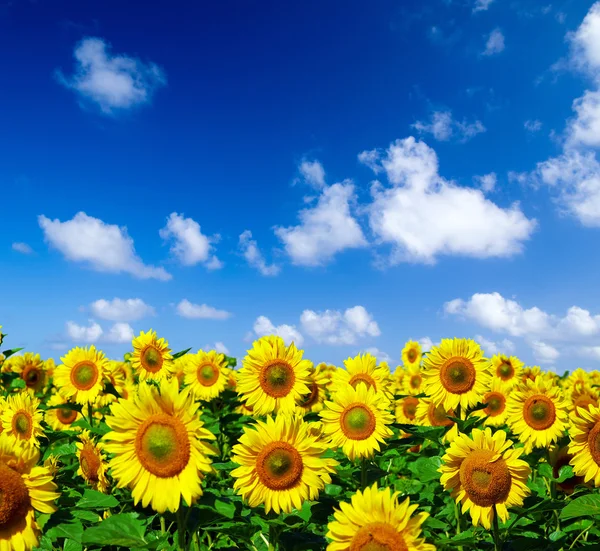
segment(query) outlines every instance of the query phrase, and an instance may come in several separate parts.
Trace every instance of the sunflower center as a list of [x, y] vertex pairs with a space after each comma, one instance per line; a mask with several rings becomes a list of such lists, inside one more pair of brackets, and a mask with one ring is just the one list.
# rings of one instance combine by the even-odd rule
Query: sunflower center
[[80, 454], [80, 463], [82, 471], [86, 479], [96, 483], [99, 479], [99, 469], [101, 465], [100, 459], [92, 445], [85, 445]]
[[406, 418], [410, 420], [414, 420], [416, 415], [416, 410], [418, 403], [418, 399], [410, 397], [404, 399], [402, 406], [403, 413]]
[[201, 385], [208, 387], [212, 386], [218, 381], [220, 372], [216, 366], [211, 363], [207, 363], [199, 366], [197, 370], [197, 378]]
[[20, 410], [13, 416], [12, 425], [13, 431], [17, 433], [18, 437], [22, 439], [27, 439], [31, 437], [32, 431], [32, 419], [30, 414], [24, 410]]
[[407, 357], [410, 363], [414, 363], [416, 360], [418, 356], [418, 354], [416, 350], [412, 348], [407, 352]]
[[552, 401], [547, 397], [543, 395], [533, 395], [526, 400], [523, 410], [524, 418], [525, 422], [532, 428], [536, 430], [544, 430], [552, 426], [556, 418], [556, 410]]
[[161, 368], [163, 364], [163, 357], [161, 353], [154, 345], [150, 344], [145, 347], [142, 351], [140, 355], [140, 362], [143, 368], [147, 371], [154, 373], [158, 372]]
[[190, 457], [190, 441], [185, 425], [177, 418], [164, 413], [158, 413], [151, 416], [143, 422], [137, 432], [135, 446], [138, 458], [146, 470], [155, 475], [162, 478], [167, 478], [175, 476], [182, 472], [188, 464]]
[[26, 386], [29, 388], [35, 387], [39, 383], [42, 378], [42, 373], [37, 367], [31, 366], [27, 366], [23, 371], [22, 378], [25, 382]]
[[506, 399], [504, 395], [500, 393], [496, 392], [490, 392], [485, 395], [483, 400], [487, 405], [484, 411], [488, 416], [493, 417], [500, 415], [504, 411], [506, 403]]
[[24, 520], [30, 508], [30, 499], [28, 491], [20, 474], [0, 461], [0, 533], [8, 531], [20, 522]]
[[319, 389], [317, 384], [314, 380], [311, 384], [311, 390], [310, 394], [304, 396], [301, 400], [300, 405], [305, 408], [309, 408], [313, 406], [318, 400], [319, 393]]
[[510, 380], [514, 375], [514, 367], [508, 362], [504, 361], [497, 367], [497, 376], [501, 379], [505, 381]]
[[595, 425], [589, 433], [588, 438], [588, 444], [591, 456], [598, 466], [600, 463], [600, 421], [595, 424]]
[[376, 426], [376, 420], [374, 414], [367, 406], [361, 404], [349, 406], [342, 414], [341, 419], [341, 429], [347, 437], [353, 440], [364, 440], [371, 436], [375, 430]]
[[280, 398], [288, 395], [294, 385], [295, 379], [294, 369], [286, 362], [280, 359], [276, 359], [266, 364], [261, 373], [260, 382], [262, 389], [270, 396], [276, 398]]
[[79, 390], [89, 390], [95, 385], [99, 377], [98, 367], [93, 363], [89, 361], [83, 361], [76, 364], [71, 371], [71, 383]]
[[503, 458], [491, 461], [495, 454], [490, 450], [474, 450], [461, 462], [460, 473], [460, 481], [468, 496], [475, 504], [484, 507], [489, 507], [495, 504], [503, 502], [509, 494], [511, 486], [511, 474]]
[[453, 411], [447, 412], [442, 405], [434, 406], [436, 405], [432, 402], [429, 407], [428, 412], [428, 417], [430, 422], [432, 426], [451, 426], [454, 422], [448, 418], [448, 415], [453, 415]]
[[260, 481], [271, 490], [286, 490], [295, 486], [301, 478], [303, 471], [303, 463], [302, 458], [296, 448], [286, 442], [279, 441], [272, 442], [265, 446], [259, 454], [256, 461], [256, 468]]
[[475, 384], [476, 376], [476, 372], [474, 366], [467, 358], [461, 357], [453, 357], [446, 361], [442, 366], [440, 372], [440, 380], [445, 389], [454, 394], [461, 394], [470, 391]]
[[349, 383], [352, 387], [356, 389], [359, 383], [365, 383], [367, 387], [372, 387], [377, 391], [377, 386], [375, 380], [369, 375], [365, 373], [359, 373], [354, 375], [350, 378]]
[[56, 412], [58, 418], [61, 423], [69, 425], [74, 422], [77, 417], [77, 411], [72, 409], [62, 408], [58, 408]]
[[408, 547], [401, 533], [388, 523], [380, 522], [374, 522], [361, 527], [354, 536], [349, 547], [349, 551], [408, 551]]
[[422, 377], [420, 374], [416, 374], [411, 376], [409, 381], [411, 388], [416, 389], [420, 387], [422, 381]]

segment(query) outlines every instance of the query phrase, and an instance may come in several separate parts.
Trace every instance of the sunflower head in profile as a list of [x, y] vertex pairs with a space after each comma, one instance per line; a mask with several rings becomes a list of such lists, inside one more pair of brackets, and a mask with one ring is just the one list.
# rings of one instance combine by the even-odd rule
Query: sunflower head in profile
[[485, 417], [484, 425], [498, 427], [506, 424], [507, 414], [507, 405], [508, 397], [511, 391], [511, 383], [502, 383], [501, 379], [494, 377], [492, 380], [490, 389], [486, 392], [481, 400], [482, 404], [486, 404], [485, 408], [473, 412], [473, 415], [480, 417]]
[[420, 398], [416, 410], [416, 421], [414, 424], [433, 427], [443, 427], [447, 428], [443, 438], [443, 442], [452, 442], [458, 433], [458, 428], [456, 424], [450, 417], [455, 417], [455, 413], [453, 409], [446, 410], [443, 405], [436, 405], [430, 398]]
[[424, 374], [421, 368], [418, 365], [404, 368], [404, 373], [402, 379], [402, 384], [401, 393], [406, 394], [413, 394], [411, 395], [421, 394], [423, 391]]
[[50, 407], [46, 411], [44, 417], [45, 422], [55, 431], [73, 430], [80, 431], [81, 428], [71, 425], [82, 418], [81, 413], [72, 407], [59, 407], [62, 406], [73, 406], [72, 402], [57, 393], [50, 398], [46, 404]]
[[503, 383], [512, 386], [520, 381], [522, 369], [524, 364], [515, 356], [509, 356], [502, 354], [496, 354], [490, 359], [491, 365], [491, 369], [493, 377]]
[[40, 392], [44, 387], [47, 379], [45, 367], [40, 355], [27, 352], [20, 356], [16, 356], [11, 363], [11, 368], [13, 372], [18, 374], [25, 383], [26, 388], [34, 392]]
[[90, 435], [89, 431], [85, 430], [80, 434], [76, 443], [77, 450], [76, 454], [79, 462], [79, 467], [76, 473], [80, 476], [94, 489], [103, 493], [107, 493], [109, 484], [106, 475], [107, 466], [105, 457], [102, 451], [102, 445], [94, 442]]
[[214, 440], [215, 436], [205, 429], [198, 413], [198, 406], [187, 390], [179, 392], [177, 381], [164, 379], [158, 385], [141, 384], [138, 392], [126, 400], [121, 399], [110, 406], [111, 412], [105, 421], [112, 430], [104, 436], [103, 449], [114, 456], [108, 463], [118, 487], [131, 487], [134, 504], [142, 503], [143, 507], [151, 506], [156, 512], [163, 513], [167, 510], [174, 512], [179, 509], [182, 496], [189, 506], [202, 494], [201, 483], [205, 474], [213, 471], [207, 454], [215, 454], [215, 449], [204, 440]]
[[337, 369], [333, 377], [333, 391], [335, 392], [339, 389], [349, 385], [355, 388], [361, 383], [369, 387], [373, 388], [376, 392], [388, 395], [391, 399], [390, 376], [390, 371], [386, 364], [377, 364], [377, 357], [367, 353], [344, 360], [345, 369]]
[[218, 396], [226, 388], [229, 378], [229, 374], [227, 370], [227, 361], [224, 354], [219, 353], [214, 350], [207, 352], [200, 350], [195, 354], [187, 354], [184, 366], [184, 383], [190, 387], [192, 393], [197, 400], [210, 401]]
[[419, 404], [419, 399], [412, 396], [408, 396], [397, 401], [395, 410], [396, 420], [397, 423], [406, 424], [417, 424], [417, 408]]
[[270, 417], [244, 429], [244, 433], [232, 450], [232, 461], [240, 465], [230, 473], [235, 478], [234, 489], [253, 507], [264, 504], [266, 512], [272, 510], [279, 514], [282, 511], [288, 513], [294, 508], [301, 509], [303, 501], [317, 499], [320, 490], [331, 481], [330, 474], [338, 463], [334, 460], [322, 457], [328, 448], [317, 437], [310, 434], [308, 424], [298, 417], [281, 414], [274, 419]]
[[43, 412], [38, 408], [40, 401], [27, 392], [11, 395], [6, 400], [4, 408], [0, 420], [3, 429], [2, 433], [6, 435], [15, 443], [21, 444], [24, 447], [40, 447], [39, 439], [44, 433], [41, 424], [43, 417]]
[[361, 383], [355, 388], [350, 385], [346, 385], [338, 390], [330, 401], [325, 401], [325, 408], [320, 413], [323, 423], [323, 433], [333, 447], [342, 449], [343, 453], [351, 459], [372, 457], [375, 451], [380, 451], [380, 444], [393, 435], [388, 426], [395, 420], [390, 410], [390, 402], [384, 394], [375, 391], [374, 387]]
[[424, 390], [436, 404], [441, 404], [447, 409], [456, 409], [459, 405], [463, 410], [478, 403], [489, 386], [491, 377], [489, 360], [485, 358], [479, 345], [471, 339], [442, 339], [441, 345], [432, 348], [425, 358], [423, 367], [424, 381]]
[[567, 404], [559, 387], [539, 376], [533, 381], [529, 380], [513, 388], [510, 393], [507, 405], [507, 422], [513, 432], [524, 445], [527, 454], [534, 448], [544, 448], [556, 442], [565, 432], [568, 422]]
[[335, 511], [333, 520], [328, 525], [327, 537], [330, 541], [326, 551], [435, 551], [435, 546], [427, 543], [421, 536], [421, 526], [429, 515], [425, 512], [414, 515], [418, 505], [411, 503], [408, 497], [402, 502], [398, 501], [399, 492], [392, 493], [391, 488], [379, 489], [376, 484], [362, 491], [357, 491], [351, 498], [350, 503], [340, 502], [340, 510]]
[[326, 398], [326, 390], [328, 379], [326, 374], [315, 369], [310, 369], [310, 376], [308, 385], [310, 389], [310, 392], [299, 399], [297, 403], [298, 407], [298, 411], [301, 415], [313, 412], [320, 412], [323, 408], [323, 404]]
[[419, 367], [423, 354], [421, 346], [418, 342], [414, 341], [408, 341], [402, 350], [401, 355], [403, 364], [406, 368], [415, 367]]
[[592, 406], [588, 409], [582, 408], [578, 408], [577, 415], [572, 417], [572, 422], [570, 430], [571, 441], [568, 447], [568, 451], [572, 456], [570, 463], [573, 467], [575, 475], [583, 477], [586, 483], [592, 481], [596, 487], [600, 487], [600, 408]]
[[524, 498], [531, 492], [526, 484], [530, 473], [530, 466], [520, 458], [523, 448], [516, 449], [512, 447], [512, 441], [506, 439], [506, 431], [500, 430], [493, 435], [489, 427], [483, 431], [479, 429], [473, 429], [472, 436], [460, 433], [451, 444], [442, 458], [441, 475], [441, 483], [456, 501], [461, 504], [463, 513], [469, 510], [474, 526], [482, 525], [489, 530], [493, 520], [495, 512], [502, 521], [506, 521], [509, 515], [507, 507], [522, 506]]
[[93, 404], [104, 387], [104, 377], [108, 362], [103, 352], [98, 350], [93, 345], [88, 348], [81, 348], [77, 347], [69, 351], [61, 360], [62, 364], [57, 367], [54, 377], [54, 383], [64, 397], [72, 399], [79, 404]]
[[308, 360], [302, 359], [303, 351], [297, 349], [293, 342], [287, 347], [282, 338], [277, 336], [266, 336], [255, 341], [243, 361], [243, 366], [238, 375], [237, 391], [241, 400], [245, 402], [247, 407], [252, 407], [255, 415], [266, 415], [274, 412], [278, 412], [290, 414], [294, 412], [297, 403], [304, 396], [310, 393], [310, 370], [313, 364]]
[[138, 375], [141, 382], [147, 379], [159, 381], [170, 376], [173, 368], [173, 358], [167, 341], [163, 338], [158, 338], [155, 331], [151, 330], [147, 332], [141, 331], [139, 335], [132, 340], [132, 344], [134, 351], [131, 357], [130, 362], [134, 373]]
[[32, 447], [27, 448], [18, 443], [11, 442], [6, 434], [0, 434], [0, 498], [0, 547], [3, 551], [20, 550], [28, 550], [38, 546], [40, 530], [35, 519], [35, 511], [48, 514], [53, 513], [56, 509], [54, 502], [59, 496], [51, 471], [45, 466], [36, 466], [39, 459], [39, 451]]
[[[568, 450], [568, 446], [554, 446], [550, 449], [549, 456], [549, 462], [553, 470], [553, 475], [555, 479], [558, 479], [560, 475], [560, 470], [562, 467], [570, 465], [574, 457]], [[569, 495], [573, 493], [576, 486], [585, 484], [584, 477], [575, 475], [561, 482], [556, 482], [556, 489], [559, 491]]]

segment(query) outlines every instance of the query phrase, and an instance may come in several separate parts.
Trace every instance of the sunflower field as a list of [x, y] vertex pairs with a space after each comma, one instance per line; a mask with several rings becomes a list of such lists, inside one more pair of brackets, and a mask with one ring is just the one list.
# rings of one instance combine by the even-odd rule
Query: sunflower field
[[401, 364], [392, 369], [369, 353], [346, 359], [343, 367], [312, 363], [300, 349], [276, 336], [258, 338], [241, 362], [212, 350], [171, 352], [167, 342], [149, 330], [133, 339], [131, 352], [113, 361], [93, 346], [71, 349], [58, 362], [8, 347], [8, 337], [0, 332], [0, 517], [0, 551], [55, 550], [75, 551], [128, 548], [132, 550], [375, 551], [492, 550], [564, 550], [600, 548], [600, 441], [599, 372], [576, 371], [562, 376], [525, 365], [513, 356], [486, 357], [476, 341], [446, 338], [426, 352], [415, 342], [405, 343]]

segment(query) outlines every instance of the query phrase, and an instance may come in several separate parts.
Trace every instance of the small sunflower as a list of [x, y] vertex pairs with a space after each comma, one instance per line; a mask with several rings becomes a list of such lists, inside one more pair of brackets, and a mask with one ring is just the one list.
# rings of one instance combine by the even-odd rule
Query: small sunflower
[[316, 368], [317, 374], [319, 375], [323, 374], [326, 379], [326, 387], [329, 392], [333, 389], [333, 377], [337, 369], [337, 367], [333, 365], [322, 362], [322, 363], [318, 364]]
[[522, 368], [520, 376], [520, 381], [525, 382], [528, 380], [534, 381], [538, 376], [544, 376], [544, 374], [539, 366], [528, 366]]
[[35, 511], [48, 514], [52, 513], [57, 509], [53, 502], [59, 497], [52, 474], [48, 468], [43, 466], [36, 466], [39, 459], [39, 451], [33, 448], [26, 448], [12, 442], [5, 434], [0, 434], [0, 441], [0, 509], [0, 550], [5, 551], [20, 551], [29, 550], [38, 546], [40, 530], [35, 519]]
[[227, 371], [227, 361], [224, 354], [219, 353], [213, 350], [206, 352], [200, 350], [195, 354], [187, 354], [184, 366], [184, 383], [190, 387], [192, 393], [197, 400], [210, 401], [218, 396], [225, 388], [228, 382], [229, 375]]
[[47, 378], [51, 380], [54, 376], [54, 374], [56, 367], [56, 366], [55, 362], [53, 358], [49, 358], [44, 361], [44, 366]]
[[521, 373], [524, 363], [514, 356], [509, 356], [502, 354], [496, 354], [490, 359], [492, 371], [492, 375], [504, 383], [512, 386], [521, 380]]
[[528, 380], [512, 389], [507, 404], [507, 418], [508, 424], [513, 432], [525, 446], [527, 454], [535, 447], [544, 448], [556, 442], [564, 433], [567, 427], [568, 419], [567, 405], [558, 387], [538, 376], [534, 381]]
[[3, 412], [0, 420], [3, 428], [2, 432], [8, 436], [13, 442], [17, 442], [25, 447], [39, 447], [39, 437], [44, 435], [41, 423], [43, 419], [43, 412], [38, 409], [40, 402], [38, 399], [27, 393], [13, 394], [7, 398]]
[[592, 406], [597, 407], [600, 403], [600, 398], [597, 388], [585, 387], [580, 391], [567, 391], [565, 394], [569, 403], [569, 412], [576, 416], [578, 408], [588, 409]]
[[311, 369], [310, 374], [310, 379], [309, 383], [310, 393], [303, 396], [298, 400], [298, 413], [305, 414], [311, 412], [320, 412], [323, 408], [323, 404], [326, 398], [326, 388], [328, 379], [326, 374], [315, 369]]
[[180, 508], [181, 496], [189, 506], [202, 494], [201, 483], [205, 473], [213, 472], [207, 455], [215, 453], [214, 448], [202, 440], [214, 440], [215, 436], [204, 428], [198, 414], [198, 406], [186, 390], [179, 392], [177, 380], [162, 379], [159, 389], [152, 385], [141, 384], [138, 393], [125, 400], [121, 399], [109, 406], [112, 414], [106, 417], [106, 423], [113, 430], [104, 436], [104, 450], [114, 455], [109, 463], [113, 476], [117, 481], [117, 487], [131, 487], [134, 504], [141, 502], [143, 507], [150, 506], [161, 514], [167, 510], [174, 512]]
[[510, 383], [503, 383], [501, 379], [494, 377], [491, 384], [490, 390], [485, 393], [481, 401], [483, 404], [487, 404], [485, 408], [474, 412], [473, 415], [486, 418], [484, 422], [485, 425], [497, 427], [505, 425], [507, 417], [507, 403], [509, 394], [511, 390]]
[[582, 369], [578, 368], [571, 374], [569, 376], [565, 382], [565, 388], [568, 390], [578, 394], [582, 393], [587, 388], [591, 386], [591, 379], [589, 373]]
[[387, 397], [364, 384], [359, 384], [356, 389], [348, 384], [338, 390], [330, 401], [325, 401], [325, 409], [320, 412], [323, 423], [323, 432], [334, 447], [341, 448], [344, 454], [352, 460], [358, 457], [371, 457], [375, 451], [380, 451], [380, 444], [393, 435], [388, 426], [395, 420], [389, 410], [390, 403]]
[[406, 373], [405, 369], [402, 365], [398, 365], [394, 371], [392, 375], [392, 381], [395, 394], [400, 394], [404, 393], [403, 390], [404, 386], [403, 383]]
[[343, 361], [346, 369], [337, 369], [333, 376], [333, 388], [334, 392], [348, 384], [355, 388], [359, 383], [363, 383], [377, 392], [385, 394], [389, 394], [391, 389], [388, 389], [390, 382], [390, 369], [383, 365], [377, 365], [376, 357], [368, 353], [365, 353]]
[[107, 493], [108, 487], [108, 481], [106, 475], [107, 466], [105, 457], [102, 451], [102, 445], [93, 441], [88, 430], [84, 430], [79, 436], [79, 442], [76, 443], [77, 451], [77, 458], [79, 462], [79, 467], [76, 473], [80, 476], [94, 489], [103, 493]]
[[232, 461], [240, 465], [230, 473], [235, 479], [234, 488], [253, 508], [264, 503], [267, 514], [271, 509], [278, 514], [282, 511], [288, 513], [294, 508], [301, 509], [303, 501], [317, 499], [320, 490], [332, 480], [330, 476], [338, 462], [321, 457], [327, 450], [327, 446], [309, 433], [309, 426], [301, 418], [284, 415], [279, 415], [274, 419], [269, 416], [265, 422], [259, 421], [254, 425], [244, 429], [244, 433], [232, 450]]
[[397, 423], [406, 424], [417, 424], [417, 408], [419, 404], [419, 399], [409, 395], [408, 397], [401, 399], [396, 402], [395, 414]]
[[403, 364], [406, 368], [419, 366], [423, 355], [422, 351], [421, 346], [418, 342], [414, 341], [408, 341], [402, 350], [401, 355]]
[[334, 520], [328, 524], [327, 538], [331, 541], [326, 551], [435, 551], [435, 546], [427, 543], [421, 536], [421, 526], [430, 514], [424, 512], [413, 515], [417, 508], [417, 504], [410, 505], [410, 499], [406, 498], [403, 502], [398, 501], [399, 492], [393, 492], [388, 488], [378, 490], [376, 482], [372, 487], [367, 487], [363, 492], [357, 491], [351, 498], [350, 503], [340, 502], [340, 510], [334, 511]]
[[252, 407], [255, 415], [265, 415], [273, 412], [294, 413], [297, 401], [310, 392], [310, 370], [312, 363], [308, 360], [302, 359], [303, 351], [297, 349], [294, 343], [286, 347], [282, 338], [277, 336], [269, 336], [261, 338], [254, 342], [243, 361], [243, 366], [239, 373], [238, 378], [237, 392], [246, 405]]
[[402, 381], [403, 386], [401, 390], [401, 393], [414, 395], [422, 393], [424, 379], [423, 372], [419, 366], [412, 366], [404, 370], [404, 374]]
[[46, 381], [46, 374], [43, 362], [39, 354], [35, 354], [27, 352], [20, 356], [16, 356], [11, 363], [11, 367], [13, 372], [18, 374], [25, 383], [27, 388], [32, 390], [34, 392], [38, 392], [42, 390]]
[[103, 381], [108, 362], [103, 352], [98, 350], [93, 345], [88, 348], [81, 348], [77, 347], [69, 351], [61, 360], [62, 364], [56, 368], [54, 379], [54, 383], [64, 397], [71, 398], [78, 404], [89, 404], [94, 403], [97, 397], [103, 391]]
[[425, 391], [435, 404], [443, 404], [446, 409], [454, 409], [460, 405], [463, 410], [478, 403], [489, 386], [491, 377], [490, 372], [489, 361], [485, 358], [479, 345], [472, 339], [443, 339], [440, 346], [434, 346], [425, 358], [423, 367]]
[[[550, 451], [549, 458], [553, 471], [553, 475], [555, 479], [559, 478], [561, 468], [571, 464], [574, 457], [568, 450], [568, 446], [553, 446]], [[559, 483], [559, 482], [556, 483], [556, 489], [568, 495], [572, 494], [576, 486], [585, 484], [583, 476], [575, 475]]]
[[456, 423], [448, 417], [455, 417], [454, 409], [446, 410], [443, 405], [437, 405], [428, 398], [420, 398], [416, 410], [416, 425], [435, 427], [448, 427], [449, 429], [445, 434], [443, 440], [450, 443], [458, 433], [458, 429]]
[[600, 408], [592, 406], [588, 410], [581, 408], [577, 410], [578, 415], [572, 417], [572, 423], [570, 433], [571, 441], [568, 447], [568, 451], [573, 457], [570, 463], [573, 467], [575, 475], [584, 477], [585, 482], [593, 481], [596, 487], [600, 487]]
[[227, 382], [227, 388], [235, 391], [237, 386], [237, 382], [238, 372], [232, 368], [231, 367], [227, 367], [226, 369], [228, 377]]
[[173, 360], [168, 343], [164, 338], [158, 338], [155, 331], [151, 330], [147, 332], [141, 331], [139, 336], [135, 337], [132, 342], [134, 352], [131, 358], [131, 366], [141, 382], [147, 379], [159, 381], [166, 377], [170, 376], [173, 365]]
[[46, 422], [54, 431], [73, 430], [81, 431], [80, 427], [73, 427], [72, 424], [82, 418], [81, 413], [74, 409], [65, 407], [55, 407], [72, 403], [57, 393], [50, 398], [46, 404], [52, 408], [46, 410], [44, 418]]

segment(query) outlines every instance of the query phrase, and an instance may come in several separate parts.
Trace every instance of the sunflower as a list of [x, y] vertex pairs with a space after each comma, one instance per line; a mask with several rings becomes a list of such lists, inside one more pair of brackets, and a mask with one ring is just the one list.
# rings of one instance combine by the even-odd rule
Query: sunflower
[[597, 407], [599, 404], [599, 394], [597, 388], [585, 387], [580, 392], [570, 391], [572, 392], [567, 391], [565, 395], [568, 398], [570, 414], [577, 415], [577, 411], [579, 407], [587, 409], [591, 406]]
[[308, 360], [302, 359], [303, 351], [297, 349], [294, 343], [286, 347], [282, 338], [277, 336], [266, 336], [255, 341], [243, 361], [243, 366], [239, 373], [237, 391], [241, 398], [247, 405], [252, 407], [255, 415], [265, 415], [274, 412], [291, 413], [295, 410], [297, 401], [310, 392], [310, 370], [312, 363]]
[[53, 358], [49, 358], [44, 361], [44, 365], [46, 376], [48, 379], [52, 379], [54, 377], [54, 373], [56, 368], [56, 366], [55, 362]]
[[[359, 383], [363, 383], [377, 392], [386, 394], [390, 394], [391, 389], [388, 388], [390, 383], [390, 373], [389, 368], [382, 364], [377, 365], [376, 357], [368, 353], [344, 360], [345, 369], [337, 369], [333, 376], [333, 388], [334, 392], [348, 384], [355, 388]], [[391, 398], [391, 395], [387, 397]]]
[[304, 414], [311, 412], [320, 412], [323, 408], [323, 404], [326, 398], [326, 388], [328, 380], [327, 376], [324, 372], [319, 372], [315, 369], [311, 369], [310, 374], [310, 380], [309, 384], [310, 392], [299, 399], [297, 403], [299, 413]]
[[39, 354], [35, 354], [27, 352], [20, 356], [16, 356], [11, 363], [11, 368], [13, 372], [18, 374], [25, 383], [27, 388], [32, 390], [34, 392], [38, 392], [42, 390], [46, 381], [46, 374], [43, 362]]
[[229, 376], [227, 369], [227, 360], [224, 355], [213, 350], [206, 352], [200, 350], [195, 354], [187, 354], [184, 366], [184, 384], [189, 385], [192, 393], [197, 400], [210, 401], [218, 396], [225, 388], [228, 382]]
[[520, 381], [522, 368], [523, 368], [524, 363], [514, 356], [507, 356], [503, 354], [496, 354], [490, 359], [493, 377], [511, 386]]
[[27, 448], [13, 442], [4, 434], [0, 434], [0, 441], [0, 505], [0, 550], [5, 551], [22, 551], [31, 549], [38, 546], [40, 530], [35, 519], [35, 511], [48, 514], [52, 513], [57, 509], [53, 502], [59, 495], [51, 473], [47, 467], [35, 465], [39, 459], [39, 451], [33, 448]]
[[132, 342], [134, 352], [131, 358], [131, 365], [135, 373], [139, 376], [139, 380], [142, 381], [149, 379], [158, 381], [171, 375], [171, 371], [173, 367], [173, 358], [170, 352], [167, 341], [163, 338], [158, 339], [156, 332], [151, 329], [148, 333], [141, 331], [139, 336], [134, 338]]
[[568, 418], [567, 405], [559, 388], [548, 382], [543, 377], [539, 376], [534, 381], [528, 380], [512, 389], [507, 404], [507, 418], [508, 424], [513, 432], [525, 446], [527, 454], [535, 447], [546, 447], [555, 442], [563, 435], [567, 426]]
[[527, 366], [522, 369], [520, 377], [521, 382], [525, 382], [528, 380], [534, 381], [538, 376], [544, 376], [544, 374], [539, 366]]
[[237, 380], [238, 372], [233, 369], [234, 368], [228, 367], [226, 368], [227, 374], [227, 384], [226, 388], [232, 390], [236, 391], [235, 390], [237, 386]]
[[567, 378], [564, 384], [566, 390], [571, 392], [575, 394], [582, 394], [585, 390], [591, 386], [591, 379], [589, 375], [584, 369], [578, 368]]
[[72, 424], [82, 418], [81, 413], [74, 409], [65, 407], [55, 407], [72, 403], [57, 393], [50, 398], [46, 404], [52, 408], [46, 410], [44, 418], [46, 422], [54, 431], [73, 430], [82, 430], [78, 427], [73, 427]]
[[[560, 473], [560, 469], [564, 466], [571, 464], [573, 457], [568, 450], [568, 446], [553, 446], [550, 451], [549, 458], [553, 471], [553, 476], [555, 479], [559, 478]], [[568, 495], [572, 494], [576, 486], [584, 484], [584, 477], [575, 475], [559, 483], [559, 482], [556, 483], [556, 488], [560, 491]]]
[[454, 409], [460, 405], [463, 410], [478, 403], [489, 386], [491, 377], [489, 361], [485, 358], [479, 345], [472, 339], [442, 339], [440, 346], [434, 346], [425, 358], [423, 369], [425, 391], [436, 405], [442, 404], [446, 409]]
[[417, 365], [405, 369], [402, 381], [403, 386], [401, 390], [402, 393], [415, 395], [422, 393], [424, 380], [423, 373], [420, 367]]
[[98, 350], [93, 345], [88, 348], [81, 348], [77, 347], [69, 351], [61, 360], [62, 364], [57, 367], [54, 377], [54, 383], [64, 397], [73, 399], [79, 404], [90, 404], [94, 402], [99, 394], [103, 389], [103, 381], [108, 362], [103, 352]]
[[301, 418], [284, 415], [278, 415], [275, 419], [268, 417], [266, 422], [258, 421], [256, 425], [245, 428], [238, 444], [233, 446], [231, 460], [241, 466], [232, 471], [231, 475], [235, 478], [234, 488], [253, 508], [264, 503], [266, 512], [272, 510], [278, 514], [282, 511], [288, 513], [294, 508], [301, 509], [304, 500], [316, 500], [320, 491], [331, 482], [330, 474], [337, 465], [337, 461], [321, 457], [327, 450], [327, 446], [309, 433], [309, 426]]
[[421, 537], [421, 526], [430, 514], [423, 512], [412, 516], [419, 505], [415, 504], [411, 505], [408, 497], [401, 504], [398, 498], [399, 492], [393, 492], [388, 488], [378, 490], [376, 482], [372, 487], [367, 487], [363, 492], [357, 491], [351, 498], [350, 503], [340, 502], [340, 510], [334, 511], [334, 520], [329, 523], [327, 537], [331, 540], [326, 551], [435, 551], [435, 546], [427, 543]]
[[323, 423], [323, 432], [333, 446], [341, 449], [352, 461], [358, 457], [371, 457], [375, 451], [380, 451], [380, 443], [392, 436], [392, 431], [387, 427], [395, 420], [389, 410], [390, 403], [386, 396], [381, 393], [375, 391], [374, 387], [360, 384], [355, 388], [348, 384], [338, 390], [330, 401], [325, 401], [325, 409], [320, 412]]
[[596, 487], [600, 487], [600, 407], [591, 406], [588, 411], [584, 408], [578, 408], [577, 415], [572, 417], [572, 421], [570, 433], [571, 441], [568, 447], [568, 451], [573, 457], [570, 463], [573, 467], [575, 475], [584, 477], [585, 482], [593, 481]]
[[462, 512], [470, 511], [474, 526], [482, 525], [489, 530], [495, 513], [504, 522], [510, 517], [507, 508], [522, 505], [524, 499], [530, 491], [526, 484], [531, 470], [528, 464], [519, 458], [523, 451], [522, 448], [512, 448], [513, 441], [506, 439], [506, 432], [501, 430], [492, 435], [490, 427], [483, 430], [473, 428], [472, 437], [465, 434], [459, 434], [442, 457], [441, 475], [440, 482], [456, 501], [462, 504]]
[[415, 412], [417, 425], [436, 427], [449, 427], [449, 430], [444, 434], [443, 440], [450, 443], [458, 433], [458, 428], [456, 424], [450, 417], [454, 417], [455, 413], [452, 409], [446, 410], [443, 405], [437, 405], [428, 398], [420, 398]]
[[422, 351], [421, 346], [418, 342], [412, 341], [408, 341], [402, 350], [401, 355], [403, 364], [407, 368], [412, 367], [419, 366], [423, 355]]
[[13, 442], [17, 442], [21, 444], [25, 447], [39, 447], [39, 437], [44, 434], [41, 424], [43, 417], [43, 412], [37, 408], [41, 402], [29, 393], [13, 394], [8, 397], [0, 420], [3, 428], [2, 432], [8, 436]]
[[407, 397], [397, 401], [395, 410], [396, 422], [403, 424], [417, 424], [416, 414], [419, 403], [419, 399], [412, 396]]
[[501, 379], [494, 377], [489, 391], [485, 393], [481, 402], [487, 406], [483, 409], [473, 412], [474, 416], [485, 417], [485, 425], [498, 427], [506, 424], [507, 412], [507, 402], [509, 394], [511, 390], [511, 383], [503, 383]]
[[402, 365], [398, 365], [394, 371], [392, 375], [392, 381], [395, 394], [399, 393], [403, 393], [404, 384], [403, 383], [406, 373], [405, 369]]
[[213, 472], [207, 454], [215, 453], [214, 448], [202, 440], [214, 440], [215, 436], [204, 428], [198, 414], [198, 406], [190, 395], [188, 389], [178, 393], [178, 382], [174, 379], [168, 380], [162, 379], [158, 389], [155, 385], [141, 384], [138, 393], [125, 400], [121, 399], [109, 406], [112, 414], [106, 417], [106, 423], [113, 430], [104, 436], [104, 450], [114, 455], [109, 463], [113, 476], [117, 481], [117, 487], [131, 487], [134, 504], [141, 502], [143, 507], [151, 506], [156, 512], [163, 513], [167, 510], [174, 512], [179, 509], [181, 496], [189, 506], [202, 494], [201, 483], [205, 473]]
[[333, 365], [322, 362], [322, 363], [318, 364], [316, 368], [317, 374], [319, 375], [323, 374], [326, 378], [327, 381], [326, 386], [327, 390], [331, 391], [333, 388], [333, 377], [337, 369], [337, 367]]
[[89, 431], [85, 430], [79, 435], [79, 442], [76, 443], [77, 451], [77, 458], [79, 462], [79, 467], [76, 473], [80, 476], [94, 489], [103, 493], [107, 493], [108, 485], [108, 481], [106, 477], [106, 472], [107, 466], [104, 454], [102, 452], [102, 446], [100, 443], [96, 444], [91, 437]]

